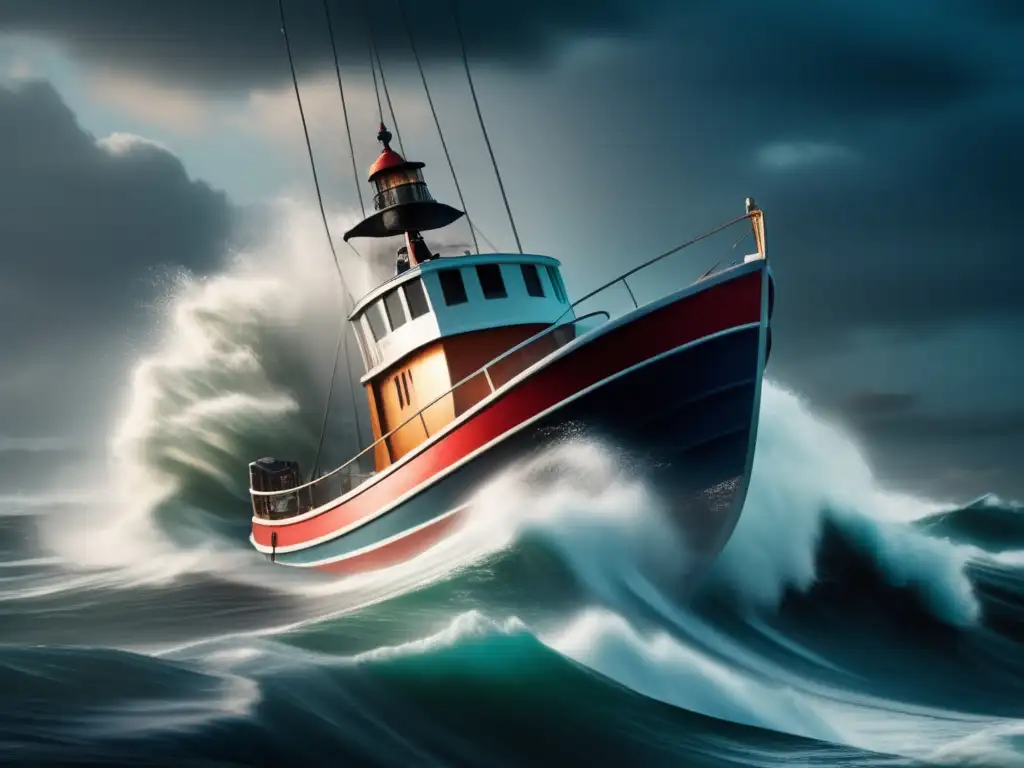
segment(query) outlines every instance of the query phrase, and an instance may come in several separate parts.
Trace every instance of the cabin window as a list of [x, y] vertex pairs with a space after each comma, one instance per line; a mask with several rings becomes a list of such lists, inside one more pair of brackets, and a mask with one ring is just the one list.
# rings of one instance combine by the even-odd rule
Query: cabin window
[[483, 264], [476, 267], [477, 274], [480, 282], [484, 297], [487, 299], [492, 299], [507, 298], [507, 293], [499, 265], [495, 264]]
[[406, 378], [406, 374], [404, 371], [402, 374], [402, 383], [404, 390], [405, 395], [405, 399], [407, 403], [411, 403], [411, 399], [409, 391], [408, 383]]
[[380, 355], [378, 346], [374, 341], [373, 335], [365, 312], [356, 319], [355, 325], [361, 346], [365, 351], [368, 358], [367, 363], [367, 368], [373, 367], [380, 362]]
[[375, 341], [379, 341], [387, 335], [388, 330], [384, 320], [379, 302], [368, 307], [365, 313], [370, 329]]
[[410, 315], [412, 320], [428, 313], [429, 307], [421, 278], [417, 278], [414, 280], [406, 283], [403, 288]]
[[559, 275], [555, 267], [547, 266], [546, 269], [556, 297], [559, 302], [566, 303], [567, 299], [561, 284]]
[[356, 334], [361, 347], [365, 352], [368, 359], [368, 369], [379, 362], [380, 353], [378, 346], [375, 342], [372, 332], [364, 312], [364, 316], [359, 318], [355, 324]]
[[383, 305], [385, 310], [392, 330], [396, 330], [406, 323], [407, 319], [398, 289], [394, 289], [384, 296]]
[[528, 295], [543, 298], [545, 295], [536, 265], [530, 264], [522, 264], [521, 269]]
[[404, 409], [405, 405], [405, 402], [403, 398], [403, 393], [400, 381], [398, 375], [394, 379], [395, 388], [396, 390], [400, 408]]
[[437, 272], [446, 304], [450, 306], [468, 302], [466, 290], [460, 270], [456, 269], [444, 269]]

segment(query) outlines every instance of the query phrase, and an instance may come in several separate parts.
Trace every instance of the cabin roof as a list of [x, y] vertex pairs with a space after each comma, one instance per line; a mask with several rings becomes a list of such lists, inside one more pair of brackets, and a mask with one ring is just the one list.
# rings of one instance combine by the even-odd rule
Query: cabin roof
[[401, 168], [420, 169], [426, 166], [424, 163], [416, 161], [407, 161], [400, 154], [389, 148], [385, 148], [370, 167], [367, 180], [372, 182], [382, 172]]
[[427, 273], [441, 269], [471, 267], [482, 264], [495, 263], [510, 263], [514, 264], [529, 263], [548, 265], [559, 267], [561, 262], [552, 257], [535, 254], [503, 253], [470, 254], [469, 255], [440, 257], [420, 264], [398, 275], [393, 276], [379, 285], [360, 299], [347, 318], [351, 320], [361, 314], [363, 310], [375, 300], [392, 289]]

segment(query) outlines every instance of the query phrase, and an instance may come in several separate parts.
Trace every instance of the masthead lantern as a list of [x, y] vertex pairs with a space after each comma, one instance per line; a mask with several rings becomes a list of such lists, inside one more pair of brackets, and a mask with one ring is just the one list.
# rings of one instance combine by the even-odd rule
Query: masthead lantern
[[375, 212], [344, 234], [345, 240], [355, 237], [381, 238], [399, 235], [418, 240], [418, 232], [445, 227], [463, 216], [464, 212], [434, 200], [423, 177], [424, 163], [406, 160], [389, 146], [392, 136], [382, 122], [377, 137], [384, 147], [370, 168], [368, 179], [374, 188], [373, 208]]

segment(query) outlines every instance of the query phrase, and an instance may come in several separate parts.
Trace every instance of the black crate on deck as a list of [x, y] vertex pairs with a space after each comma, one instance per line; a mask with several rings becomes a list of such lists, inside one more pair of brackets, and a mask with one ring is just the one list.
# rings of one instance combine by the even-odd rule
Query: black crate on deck
[[[267, 492], [282, 491], [297, 487], [302, 484], [298, 462], [265, 457], [249, 464], [251, 490]], [[281, 519], [302, 513], [301, 505], [297, 494], [286, 494], [279, 496], [252, 496], [254, 514], [258, 517], [269, 519]]]

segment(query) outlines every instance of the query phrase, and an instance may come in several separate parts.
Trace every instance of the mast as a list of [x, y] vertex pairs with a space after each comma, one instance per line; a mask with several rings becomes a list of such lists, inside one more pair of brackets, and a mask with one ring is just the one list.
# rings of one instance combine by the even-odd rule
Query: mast
[[358, 237], [381, 238], [404, 235], [407, 243], [399, 252], [398, 272], [435, 258], [421, 237], [421, 232], [445, 227], [464, 216], [464, 212], [433, 199], [423, 176], [424, 163], [406, 160], [390, 146], [392, 135], [381, 121], [377, 138], [384, 147], [370, 168], [368, 181], [374, 185], [373, 213], [344, 234], [345, 241]]

